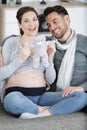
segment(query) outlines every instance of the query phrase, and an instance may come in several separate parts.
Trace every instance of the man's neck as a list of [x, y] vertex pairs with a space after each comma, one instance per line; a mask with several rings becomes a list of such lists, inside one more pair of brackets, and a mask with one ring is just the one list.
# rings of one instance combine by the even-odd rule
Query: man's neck
[[63, 37], [64, 38], [58, 39], [59, 42], [63, 44], [66, 43], [66, 42], [70, 37], [72, 33], [72, 30], [70, 28]]

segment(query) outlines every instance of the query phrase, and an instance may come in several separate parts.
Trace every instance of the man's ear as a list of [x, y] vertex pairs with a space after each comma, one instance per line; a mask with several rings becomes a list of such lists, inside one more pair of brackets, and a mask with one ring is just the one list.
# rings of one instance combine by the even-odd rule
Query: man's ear
[[64, 18], [67, 23], [70, 23], [70, 16], [69, 15], [65, 15], [65, 17]]

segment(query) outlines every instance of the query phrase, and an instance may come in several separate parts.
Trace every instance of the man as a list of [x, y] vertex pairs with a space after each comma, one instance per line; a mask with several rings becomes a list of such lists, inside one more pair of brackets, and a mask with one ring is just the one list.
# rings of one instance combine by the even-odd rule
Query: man
[[[57, 75], [56, 81], [56, 91], [61, 91], [63, 97], [66, 97], [72, 93], [79, 91], [78, 92], [86, 93], [87, 89], [87, 37], [76, 33], [70, 26], [70, 19], [69, 15], [67, 11], [63, 6], [59, 5], [58, 6], [48, 7], [44, 10], [44, 14], [46, 22], [46, 23], [48, 26], [49, 30], [52, 34], [53, 35], [53, 39], [55, 39], [56, 43], [56, 52], [54, 56], [54, 64]], [[50, 49], [48, 49], [48, 53], [50, 56]], [[86, 101], [87, 103], [87, 99], [85, 99]], [[87, 111], [86, 107], [85, 110], [86, 111]]]

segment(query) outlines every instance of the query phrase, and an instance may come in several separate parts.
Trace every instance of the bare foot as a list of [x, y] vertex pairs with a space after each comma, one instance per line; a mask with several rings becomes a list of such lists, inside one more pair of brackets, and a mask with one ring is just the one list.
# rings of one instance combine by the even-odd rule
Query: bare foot
[[45, 116], [51, 116], [51, 114], [48, 109], [44, 108], [43, 111], [40, 112], [40, 114], [42, 117]]
[[45, 107], [39, 106], [38, 105], [39, 111], [40, 113], [46, 109]]

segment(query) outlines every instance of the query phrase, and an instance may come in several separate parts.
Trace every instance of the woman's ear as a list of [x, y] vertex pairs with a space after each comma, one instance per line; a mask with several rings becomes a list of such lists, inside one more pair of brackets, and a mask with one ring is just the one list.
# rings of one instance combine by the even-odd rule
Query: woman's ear
[[21, 30], [21, 25], [18, 21], [18, 25]]

